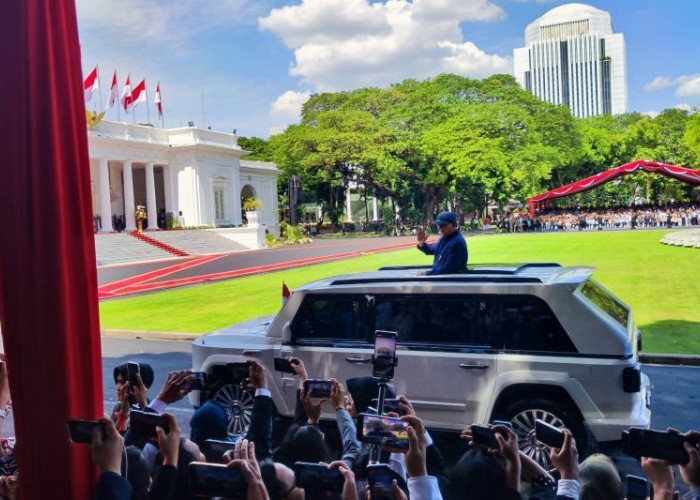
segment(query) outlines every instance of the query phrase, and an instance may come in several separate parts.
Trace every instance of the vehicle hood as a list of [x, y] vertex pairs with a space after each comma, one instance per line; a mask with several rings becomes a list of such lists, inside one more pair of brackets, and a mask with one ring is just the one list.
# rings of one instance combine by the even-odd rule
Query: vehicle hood
[[275, 318], [275, 314], [270, 314], [272, 315], [261, 316], [214, 331], [208, 334], [212, 336], [223, 335], [229, 335], [233, 334], [238, 335], [242, 334], [253, 335], [263, 335], [266, 333], [269, 326]]

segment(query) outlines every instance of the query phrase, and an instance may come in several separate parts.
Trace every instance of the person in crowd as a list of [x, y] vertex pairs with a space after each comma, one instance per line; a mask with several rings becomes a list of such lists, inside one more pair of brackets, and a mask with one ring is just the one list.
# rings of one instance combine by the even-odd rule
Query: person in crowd
[[455, 214], [451, 212], [441, 212], [436, 219], [435, 223], [441, 236], [437, 243], [427, 243], [427, 237], [424, 228], [421, 228], [417, 231], [416, 236], [418, 243], [417, 248], [427, 255], [433, 255], [434, 257], [432, 268], [424, 274], [431, 275], [449, 274], [463, 272], [467, 270], [468, 254], [467, 243], [459, 231]]
[[[0, 497], [15, 498], [18, 492], [18, 468], [16, 450], [16, 441], [14, 437], [2, 437], [0, 440]], [[12, 413], [12, 405], [7, 366], [5, 359], [4, 354], [0, 354], [0, 430], [1, 432], [5, 419]]]
[[145, 363], [139, 364], [140, 376], [141, 384], [137, 387], [130, 387], [128, 382], [127, 367], [127, 362], [114, 367], [113, 374], [118, 403], [114, 406], [112, 413], [112, 417], [119, 432], [124, 433], [128, 427], [130, 408], [136, 404], [142, 408], [148, 405], [147, 391], [152, 385], [154, 378], [154, 372], [150, 365]]

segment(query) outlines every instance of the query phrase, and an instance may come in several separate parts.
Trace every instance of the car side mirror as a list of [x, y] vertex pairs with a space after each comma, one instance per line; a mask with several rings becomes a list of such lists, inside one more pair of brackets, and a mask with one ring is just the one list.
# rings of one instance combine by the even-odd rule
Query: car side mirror
[[288, 320], [283, 326], [282, 329], [282, 333], [283, 343], [286, 344], [290, 343], [292, 335], [291, 328], [291, 324]]

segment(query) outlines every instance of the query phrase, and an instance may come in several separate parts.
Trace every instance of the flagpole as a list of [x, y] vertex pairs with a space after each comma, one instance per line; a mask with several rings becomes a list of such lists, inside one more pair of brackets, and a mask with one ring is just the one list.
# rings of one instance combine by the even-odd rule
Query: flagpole
[[150, 116], [150, 103], [148, 97], [147, 85], [145, 85], [145, 78], [144, 81], [144, 90], [146, 94], [146, 103], [147, 116], [148, 124], [151, 125]]
[[102, 93], [101, 92], [102, 86], [100, 78], [99, 65], [96, 65], [97, 73], [98, 87], [100, 102], [100, 110], [104, 109], [102, 97]]

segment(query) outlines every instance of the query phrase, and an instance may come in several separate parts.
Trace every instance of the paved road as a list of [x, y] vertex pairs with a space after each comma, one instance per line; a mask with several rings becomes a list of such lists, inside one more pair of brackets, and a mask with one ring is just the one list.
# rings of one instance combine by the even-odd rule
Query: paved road
[[[227, 254], [214, 260], [157, 278], [150, 281], [168, 280], [219, 273], [252, 267], [256, 267], [318, 257], [324, 257], [351, 252], [375, 251], [382, 248], [402, 245], [411, 246], [415, 241], [415, 237], [411, 236], [399, 237], [363, 238], [316, 240], [311, 244], [296, 246], [285, 246], [272, 249]], [[158, 262], [129, 264], [98, 268], [98, 282], [99, 286], [133, 277], [156, 270], [164, 270], [185, 262], [193, 261], [192, 257]], [[426, 260], [427, 266], [432, 262]]]

